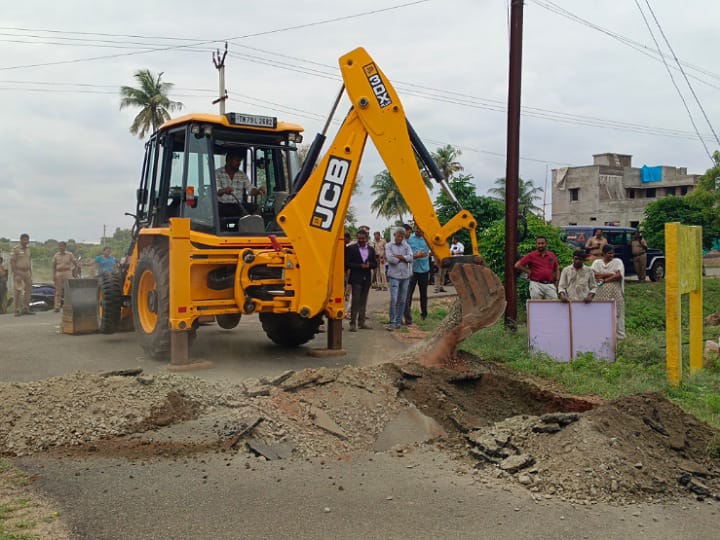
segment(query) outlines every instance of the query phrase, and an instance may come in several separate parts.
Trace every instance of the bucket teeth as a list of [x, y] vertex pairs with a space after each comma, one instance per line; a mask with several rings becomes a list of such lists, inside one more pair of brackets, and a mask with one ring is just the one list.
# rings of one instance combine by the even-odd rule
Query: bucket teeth
[[450, 273], [450, 277], [456, 289], [461, 304], [462, 314], [460, 340], [467, 338], [475, 331], [490, 326], [499, 320], [505, 310], [506, 304], [504, 287], [497, 276], [484, 264], [462, 263], [454, 265]]

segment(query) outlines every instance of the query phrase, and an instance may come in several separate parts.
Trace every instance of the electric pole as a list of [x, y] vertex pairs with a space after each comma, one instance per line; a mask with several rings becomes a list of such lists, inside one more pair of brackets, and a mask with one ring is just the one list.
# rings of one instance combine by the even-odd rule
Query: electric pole
[[517, 299], [515, 262], [518, 239], [517, 225], [518, 219], [519, 177], [519, 150], [521, 91], [523, 0], [512, 0], [510, 20], [509, 79], [508, 98], [506, 185], [505, 192], [506, 196], [505, 235], [505, 291], [506, 297], [505, 328], [512, 331], [516, 331], [517, 319]]
[[219, 74], [219, 97], [211, 103], [214, 104], [219, 103], [219, 111], [221, 115], [225, 115], [225, 102], [228, 98], [227, 91], [225, 85], [225, 59], [227, 55], [228, 46], [226, 41], [225, 44], [225, 49], [221, 56], [220, 50], [218, 48], [213, 54], [213, 62]]

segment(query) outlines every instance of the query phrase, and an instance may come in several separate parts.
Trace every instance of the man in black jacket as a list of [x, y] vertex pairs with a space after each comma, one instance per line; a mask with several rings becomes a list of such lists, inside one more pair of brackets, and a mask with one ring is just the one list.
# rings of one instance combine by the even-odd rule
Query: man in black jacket
[[368, 245], [368, 233], [362, 229], [357, 232], [357, 243], [347, 246], [345, 250], [345, 267], [349, 272], [348, 282], [352, 290], [351, 313], [350, 332], [356, 332], [358, 324], [361, 329], [371, 328], [366, 322], [366, 309], [369, 291], [372, 283], [372, 270], [377, 267], [377, 258], [374, 249]]

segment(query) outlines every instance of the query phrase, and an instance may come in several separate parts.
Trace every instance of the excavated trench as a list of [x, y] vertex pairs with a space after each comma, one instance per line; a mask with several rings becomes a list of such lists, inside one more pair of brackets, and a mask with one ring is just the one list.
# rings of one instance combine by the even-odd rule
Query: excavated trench
[[420, 410], [440, 423], [448, 433], [459, 432], [466, 433], [520, 414], [538, 416], [548, 413], [559, 412], [582, 412], [592, 409], [598, 403], [575, 396], [567, 396], [544, 389], [528, 381], [520, 379], [517, 375], [492, 364], [482, 364], [469, 355], [458, 359], [464, 366], [475, 365], [460, 371], [447, 368], [427, 368], [412, 364], [403, 366], [387, 365], [387, 369], [399, 391], [399, 396], [411, 402]]

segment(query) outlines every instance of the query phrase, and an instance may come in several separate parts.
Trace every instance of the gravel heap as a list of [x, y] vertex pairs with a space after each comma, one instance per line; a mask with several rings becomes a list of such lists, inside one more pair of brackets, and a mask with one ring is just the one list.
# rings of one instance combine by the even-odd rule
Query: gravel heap
[[[560, 395], [493, 364], [476, 363], [458, 370], [424, 368], [415, 364], [289, 371], [273, 378], [249, 379], [237, 384], [205, 381], [196, 377], [175, 374], [124, 376], [104, 376], [79, 373], [30, 383], [0, 383], [0, 455], [21, 456], [46, 451], [115, 457], [160, 459], [191, 455], [212, 450], [246, 452], [267, 460], [317, 456], [340, 457], [356, 452], [375, 451], [381, 438], [385, 448], [400, 453], [411, 450], [415, 443], [442, 437], [436, 448], [449, 452], [485, 480], [522, 484], [539, 498], [552, 497], [583, 503], [604, 500], [619, 502], [655, 501], [684, 494], [707, 500], [720, 495], [720, 461], [710, 455], [720, 440], [720, 433], [686, 413], [658, 394], [633, 395], [604, 404], [574, 396]], [[418, 428], [430, 436], [416, 438]]]

